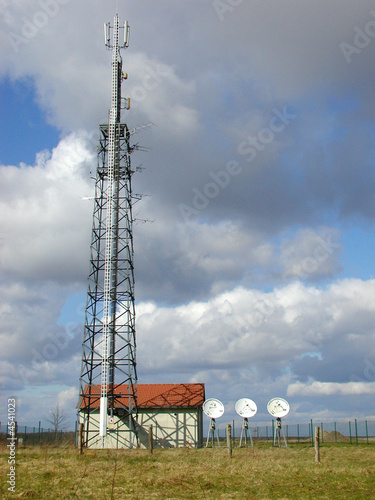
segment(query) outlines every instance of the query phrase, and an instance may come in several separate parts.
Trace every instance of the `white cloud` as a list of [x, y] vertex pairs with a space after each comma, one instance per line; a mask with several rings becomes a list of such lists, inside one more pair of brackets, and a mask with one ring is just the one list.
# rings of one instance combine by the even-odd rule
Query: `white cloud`
[[123, 86], [123, 92], [131, 98], [131, 110], [128, 118], [154, 123], [164, 133], [175, 135], [196, 133], [199, 128], [199, 118], [198, 111], [193, 106], [196, 87], [193, 79], [185, 80], [177, 75], [173, 67], [155, 58], [150, 58], [144, 53], [130, 54], [126, 59], [125, 69], [129, 74], [129, 79]]
[[343, 395], [354, 395], [375, 394], [375, 382], [351, 382], [343, 383], [321, 382], [316, 381], [306, 384], [298, 382], [289, 385], [287, 391], [287, 395], [292, 397], [299, 396], [317, 397], [320, 396]]
[[0, 222], [0, 232], [6, 235], [0, 242], [0, 264], [2, 274], [10, 278], [40, 280], [48, 279], [78, 281], [85, 279], [84, 275], [87, 264], [90, 232], [92, 204], [82, 200], [82, 197], [92, 194], [93, 186], [89, 179], [89, 172], [95, 166], [93, 153], [88, 147], [86, 134], [77, 133], [66, 136], [51, 153], [45, 152], [37, 155], [35, 166], [23, 165], [19, 167], [5, 166], [0, 167], [0, 208], [2, 215]]
[[341, 246], [339, 240], [339, 230], [332, 228], [320, 228], [319, 230], [305, 229], [299, 230], [293, 238], [286, 238], [282, 241], [281, 248], [280, 262], [283, 269], [284, 276], [290, 278], [295, 278], [308, 281], [314, 281], [322, 278], [327, 279], [327, 277], [336, 275], [339, 269], [339, 253]]
[[62, 408], [69, 408], [69, 409], [76, 405], [78, 400], [78, 388], [76, 385], [69, 388], [58, 393], [57, 398], [58, 403], [61, 404]]
[[[142, 369], [148, 371], [189, 369], [230, 369], [251, 367], [259, 373], [267, 372], [275, 377], [290, 369], [291, 363], [311, 352], [320, 352], [317, 362], [330, 356], [330, 345], [337, 342], [341, 347], [340, 357], [353, 355], [353, 346], [358, 346], [358, 339], [353, 337], [353, 326], [359, 310], [375, 319], [375, 308], [371, 300], [375, 294], [375, 281], [345, 280], [322, 290], [295, 283], [268, 293], [240, 288], [220, 294], [205, 302], [195, 302], [173, 308], [160, 307], [155, 304], [139, 304], [137, 309], [138, 341]], [[353, 374], [354, 365], [345, 367], [347, 381]], [[366, 357], [367, 347], [363, 344], [356, 356]], [[335, 366], [333, 362], [328, 376], [335, 378]], [[347, 295], [349, 290], [356, 290], [349, 301]], [[365, 339], [373, 335], [362, 333]], [[154, 345], [156, 338], [158, 347], [157, 352]]]

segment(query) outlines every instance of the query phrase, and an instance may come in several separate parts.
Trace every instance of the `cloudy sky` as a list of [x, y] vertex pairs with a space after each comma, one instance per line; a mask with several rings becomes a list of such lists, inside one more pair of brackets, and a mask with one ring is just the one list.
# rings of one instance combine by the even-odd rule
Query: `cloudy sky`
[[[251, 397], [258, 405], [257, 421], [269, 420], [265, 403], [274, 396], [286, 397], [291, 405], [289, 420], [371, 418], [375, 413], [375, 266], [374, 261], [375, 184], [374, 165], [375, 0], [297, 0], [187, 0], [119, 0], [119, 19], [130, 21], [130, 46], [122, 55], [129, 78], [123, 85], [123, 94], [131, 97], [132, 109], [122, 115], [130, 127], [142, 127], [134, 137], [146, 150], [133, 154], [133, 165], [142, 167], [134, 178], [134, 191], [146, 195], [135, 207], [135, 246], [139, 383], [205, 382], [206, 396], [220, 398], [226, 406], [226, 420], [234, 418], [234, 402], [241, 397]], [[111, 54], [104, 46], [103, 23], [114, 19], [116, 1], [93, 0], [0, 0], [0, 254], [1, 422], [5, 421], [6, 398], [15, 395], [18, 399], [18, 422], [35, 426], [58, 401], [70, 414], [73, 423], [78, 392], [92, 211], [98, 125], [107, 120], [110, 97]]]

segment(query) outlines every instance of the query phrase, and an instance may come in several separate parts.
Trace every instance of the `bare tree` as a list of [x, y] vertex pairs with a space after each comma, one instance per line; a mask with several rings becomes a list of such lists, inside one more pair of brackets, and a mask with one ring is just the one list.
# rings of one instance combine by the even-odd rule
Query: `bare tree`
[[47, 417], [46, 418], [47, 421], [52, 424], [55, 432], [57, 432], [61, 430], [65, 427], [64, 425], [69, 417], [68, 413], [63, 409], [60, 406], [58, 402], [55, 407], [50, 410]]

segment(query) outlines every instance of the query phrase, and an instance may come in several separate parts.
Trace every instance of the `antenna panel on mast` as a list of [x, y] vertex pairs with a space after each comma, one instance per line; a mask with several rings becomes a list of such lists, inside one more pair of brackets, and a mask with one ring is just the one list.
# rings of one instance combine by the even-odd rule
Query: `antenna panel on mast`
[[109, 22], [104, 24], [104, 28], [105, 42], [105, 46], [109, 48], [111, 47], [110, 38], [110, 24]]
[[124, 45], [122, 46], [127, 47], [129, 46], [129, 40], [130, 28], [127, 20], [126, 22], [125, 20], [124, 25]]

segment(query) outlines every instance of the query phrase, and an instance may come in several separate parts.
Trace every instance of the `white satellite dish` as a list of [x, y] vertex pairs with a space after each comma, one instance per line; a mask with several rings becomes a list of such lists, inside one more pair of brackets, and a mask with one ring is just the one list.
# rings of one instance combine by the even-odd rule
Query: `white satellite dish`
[[215, 419], [221, 417], [224, 413], [224, 406], [222, 402], [217, 399], [213, 398], [211, 398], [206, 400], [203, 404], [203, 411], [208, 418]]
[[244, 418], [250, 418], [254, 416], [257, 412], [257, 406], [254, 401], [248, 398], [241, 398], [236, 402], [235, 406], [235, 410], [237, 414]]
[[280, 418], [284, 417], [288, 414], [290, 410], [290, 406], [288, 402], [284, 399], [280, 398], [273, 398], [268, 402], [267, 407], [268, 412], [273, 416], [277, 418]]

